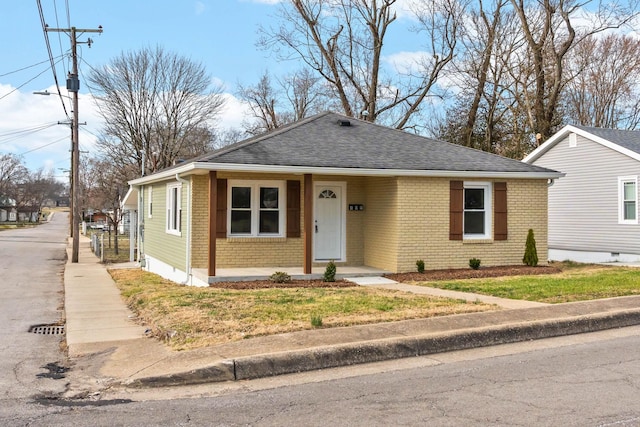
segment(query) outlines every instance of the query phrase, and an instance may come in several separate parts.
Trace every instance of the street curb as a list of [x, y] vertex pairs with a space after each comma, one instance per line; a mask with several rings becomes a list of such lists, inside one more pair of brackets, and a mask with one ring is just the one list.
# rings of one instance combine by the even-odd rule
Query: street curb
[[490, 326], [419, 336], [394, 338], [336, 345], [284, 352], [258, 355], [226, 360], [216, 364], [182, 373], [134, 379], [123, 384], [137, 388], [174, 386], [255, 379], [279, 375], [382, 361], [505, 344], [633, 326], [640, 324], [640, 308], [626, 310], [503, 325]]

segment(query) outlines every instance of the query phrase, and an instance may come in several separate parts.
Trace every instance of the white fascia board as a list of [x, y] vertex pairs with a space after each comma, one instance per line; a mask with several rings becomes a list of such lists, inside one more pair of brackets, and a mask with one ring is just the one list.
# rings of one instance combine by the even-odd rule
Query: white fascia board
[[391, 169], [341, 168], [294, 166], [266, 165], [220, 163], [200, 162], [193, 162], [177, 168], [129, 181], [129, 185], [140, 185], [175, 178], [176, 174], [195, 174], [199, 172], [216, 171], [269, 173], [278, 173], [299, 175], [306, 174], [329, 175], [366, 176], [401, 176], [424, 177], [448, 177], [471, 178], [511, 178], [516, 179], [520, 178], [535, 179], [556, 179], [565, 175], [559, 172], [508, 172], [486, 171], [460, 171], [438, 170], [413, 170]]
[[640, 161], [640, 154], [625, 148], [606, 139], [602, 138], [582, 129], [570, 125], [569, 124], [555, 134], [548, 140], [528, 155], [521, 161], [531, 164], [559, 142], [565, 138], [570, 133], [575, 133], [583, 137], [591, 140], [604, 146], [627, 156], [633, 159]]
[[138, 208], [137, 204], [138, 194], [138, 190], [135, 186], [130, 186], [128, 191], [123, 199], [121, 203], [123, 210], [135, 210]]

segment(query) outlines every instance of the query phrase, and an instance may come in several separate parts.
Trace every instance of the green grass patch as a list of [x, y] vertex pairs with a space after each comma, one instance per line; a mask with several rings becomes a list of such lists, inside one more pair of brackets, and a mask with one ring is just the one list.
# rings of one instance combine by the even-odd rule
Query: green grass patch
[[179, 286], [156, 275], [138, 270], [110, 270], [111, 274], [128, 304], [153, 332], [155, 336], [166, 340], [174, 349], [188, 349], [259, 336], [321, 327], [323, 328], [411, 319], [453, 314], [495, 310], [495, 306], [382, 289], [358, 287], [334, 288], [272, 288], [248, 290], [240, 290]]
[[557, 274], [534, 276], [523, 276], [445, 281], [421, 282], [416, 284], [444, 289], [490, 295], [498, 297], [542, 302], [547, 303], [560, 303], [640, 294], [640, 269], [628, 267], [616, 267], [570, 263], [563, 263], [559, 265], [563, 271]]

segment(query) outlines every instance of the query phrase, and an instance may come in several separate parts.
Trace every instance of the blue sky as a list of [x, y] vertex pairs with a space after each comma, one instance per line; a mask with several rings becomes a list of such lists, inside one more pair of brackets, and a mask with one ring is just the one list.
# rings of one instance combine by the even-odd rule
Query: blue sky
[[[259, 23], [268, 24], [277, 7], [277, 0], [156, 0], [152, 1], [132, 0], [68, 0], [71, 25], [81, 29], [103, 27], [103, 34], [87, 34], [94, 42], [91, 48], [80, 45], [80, 123], [87, 122], [80, 132], [81, 149], [91, 151], [101, 125], [83, 80], [83, 73], [89, 73], [89, 68], [84, 62], [93, 65], [104, 64], [122, 52], [157, 45], [203, 63], [212, 77], [224, 85], [230, 97], [221, 123], [229, 127], [238, 126], [242, 118], [242, 107], [233, 97], [237, 83], [253, 84], [266, 69], [278, 74], [296, 65], [277, 61], [269, 53], [255, 48]], [[22, 71], [15, 71], [47, 60], [48, 58], [36, 0], [4, 1], [0, 20], [0, 155], [9, 152], [23, 155], [28, 167], [32, 169], [43, 167], [62, 173], [57, 169], [68, 167], [69, 161], [70, 127], [53, 124], [66, 119], [59, 97], [33, 95], [32, 91], [53, 90], [54, 80], [46, 62]], [[65, 0], [41, 0], [45, 20], [50, 27], [68, 28]], [[70, 45], [68, 35], [49, 32], [54, 57], [68, 51]], [[66, 58], [58, 68], [58, 76], [61, 86], [65, 87], [65, 74], [71, 63]], [[28, 134], [24, 131], [47, 125], [52, 127]]]

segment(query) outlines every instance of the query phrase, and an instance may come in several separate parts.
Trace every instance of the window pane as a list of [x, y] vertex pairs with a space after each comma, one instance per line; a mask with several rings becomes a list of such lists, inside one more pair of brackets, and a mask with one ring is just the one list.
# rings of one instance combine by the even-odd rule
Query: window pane
[[464, 209], [484, 209], [484, 189], [478, 188], [479, 189], [473, 188], [465, 189], [465, 204]]
[[235, 211], [231, 210], [231, 234], [251, 234], [251, 211]]
[[625, 201], [624, 204], [624, 220], [635, 220], [636, 218], [636, 203], [633, 201]]
[[465, 211], [464, 214], [464, 234], [484, 234], [484, 223], [485, 213], [481, 211]]
[[635, 184], [634, 182], [625, 182], [624, 185], [624, 200], [627, 201], [632, 201], [636, 199], [636, 195]]
[[278, 188], [274, 188], [260, 187], [260, 208], [274, 209], [278, 209]]
[[259, 233], [279, 233], [279, 211], [260, 211], [260, 226]]
[[251, 187], [232, 187], [232, 208], [251, 208]]

